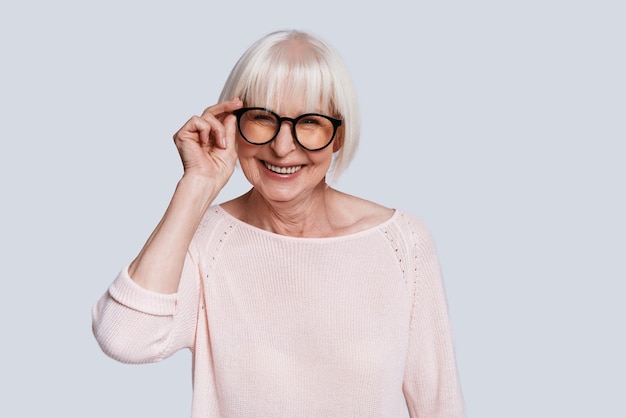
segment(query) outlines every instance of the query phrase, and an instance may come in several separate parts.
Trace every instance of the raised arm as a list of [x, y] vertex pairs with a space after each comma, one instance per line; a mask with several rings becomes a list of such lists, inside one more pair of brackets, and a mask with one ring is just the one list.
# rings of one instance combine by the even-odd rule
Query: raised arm
[[177, 186], [166, 212], [138, 255], [128, 268], [128, 272], [133, 281], [143, 288], [160, 293], [171, 294], [177, 291], [187, 250], [202, 216], [232, 175], [237, 157], [235, 141], [236, 131], [236, 121], [231, 112], [241, 107], [242, 103], [238, 98], [208, 107], [201, 115], [192, 117], [173, 137], [183, 164], [184, 173]]

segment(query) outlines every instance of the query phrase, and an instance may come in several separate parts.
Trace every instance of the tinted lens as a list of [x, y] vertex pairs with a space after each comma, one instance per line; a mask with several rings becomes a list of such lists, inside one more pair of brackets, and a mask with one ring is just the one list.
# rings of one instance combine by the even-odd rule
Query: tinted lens
[[295, 134], [296, 141], [303, 147], [309, 150], [318, 150], [327, 146], [332, 140], [336, 131], [336, 127], [333, 122], [326, 116], [315, 114], [304, 114], [294, 119], [286, 118], [282, 118], [270, 111], [259, 108], [247, 108], [237, 112], [238, 118], [239, 130], [245, 140], [251, 143], [260, 145], [265, 144], [273, 140], [278, 133], [283, 122], [292, 124], [291, 132]]
[[239, 126], [242, 134], [246, 140], [252, 143], [261, 144], [268, 142], [274, 137], [278, 130], [279, 124], [277, 118], [272, 113], [259, 109], [250, 109], [242, 114], [239, 121]]
[[331, 121], [325, 117], [317, 115], [305, 115], [297, 121], [295, 128], [297, 139], [305, 148], [314, 149], [324, 148], [332, 139], [334, 132], [334, 127]]

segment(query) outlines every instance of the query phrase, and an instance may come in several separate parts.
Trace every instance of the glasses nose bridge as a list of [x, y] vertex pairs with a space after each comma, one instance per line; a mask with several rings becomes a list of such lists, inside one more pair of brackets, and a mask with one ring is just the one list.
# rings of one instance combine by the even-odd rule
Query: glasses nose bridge
[[296, 127], [297, 119], [299, 118], [293, 118], [278, 116], [276, 116], [277, 121], [276, 136], [278, 135], [282, 127], [284, 122], [289, 122], [291, 125], [291, 132], [293, 137], [297, 142], [296, 135]]

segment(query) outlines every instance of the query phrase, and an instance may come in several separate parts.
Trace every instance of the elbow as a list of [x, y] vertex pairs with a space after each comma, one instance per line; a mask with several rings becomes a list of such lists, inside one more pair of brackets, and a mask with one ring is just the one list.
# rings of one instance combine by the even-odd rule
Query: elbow
[[97, 304], [92, 311], [92, 332], [101, 350], [109, 357], [122, 363], [135, 364], [153, 363], [163, 359], [168, 340], [168, 334], [162, 322], [165, 318], [156, 318], [133, 311], [122, 312], [117, 309], [100, 309]]
[[139, 345], [132, 342], [122, 336], [107, 332], [103, 332], [102, 327], [96, 326], [92, 326], [94, 336], [102, 352], [109, 357], [122, 363], [131, 364], [140, 364], [158, 361], [158, 359], [146, 355], [145, 350], [139, 349]]

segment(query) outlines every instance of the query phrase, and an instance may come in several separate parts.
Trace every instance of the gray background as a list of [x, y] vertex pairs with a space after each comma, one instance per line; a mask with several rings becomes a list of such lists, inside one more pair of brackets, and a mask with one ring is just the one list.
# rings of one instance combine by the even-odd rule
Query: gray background
[[[171, 136], [191, 116], [214, 102], [231, 67], [250, 42], [275, 29], [296, 28], [315, 32], [338, 47], [354, 77], [362, 105], [363, 143], [352, 166], [337, 185], [341, 190], [419, 215], [430, 227], [436, 239], [446, 283], [461, 378], [470, 418], [625, 417], [624, 306], [626, 223], [624, 146], [626, 105], [625, 6], [621, 1], [469, 1], [346, 3], [335, 1], [178, 1], [38, 2], [3, 2], [0, 8], [1, 228], [2, 262], [0, 417], [183, 417], [190, 415], [190, 354], [184, 351], [157, 365], [126, 366], [103, 356], [91, 334], [90, 310], [122, 266], [133, 258], [164, 211], [182, 169]], [[243, 193], [248, 188], [238, 170], [220, 200]]]

